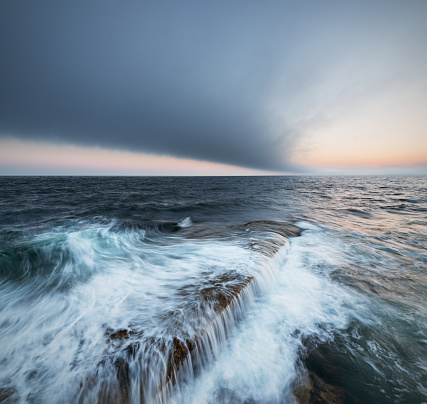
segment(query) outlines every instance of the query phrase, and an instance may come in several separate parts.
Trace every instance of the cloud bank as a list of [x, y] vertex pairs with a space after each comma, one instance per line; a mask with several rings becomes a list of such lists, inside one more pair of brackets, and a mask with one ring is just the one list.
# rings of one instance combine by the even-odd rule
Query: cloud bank
[[296, 170], [292, 157], [303, 139], [354, 111], [367, 100], [377, 99], [382, 106], [382, 97], [398, 96], [403, 88], [411, 89], [408, 98], [425, 101], [427, 56], [422, 52], [427, 32], [425, 27], [426, 3], [422, 1], [398, 2], [359, 2], [350, 6], [337, 2], [298, 2], [274, 1], [266, 3], [251, 1], [214, 2], [90, 1], [23, 1], [3, 0], [0, 5], [0, 47], [2, 59], [0, 66], [0, 135], [33, 140], [51, 141], [162, 154], [268, 170]]

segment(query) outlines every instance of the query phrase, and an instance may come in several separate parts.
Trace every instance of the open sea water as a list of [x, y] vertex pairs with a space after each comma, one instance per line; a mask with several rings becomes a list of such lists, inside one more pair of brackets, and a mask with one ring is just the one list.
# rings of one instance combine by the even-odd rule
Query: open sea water
[[382, 403], [427, 403], [427, 177], [301, 177], [0, 177], [0, 402], [45, 403], [159, 403], [194, 404], [207, 403], [240, 404], [305, 402], [299, 391], [314, 378], [344, 394], [343, 402]]

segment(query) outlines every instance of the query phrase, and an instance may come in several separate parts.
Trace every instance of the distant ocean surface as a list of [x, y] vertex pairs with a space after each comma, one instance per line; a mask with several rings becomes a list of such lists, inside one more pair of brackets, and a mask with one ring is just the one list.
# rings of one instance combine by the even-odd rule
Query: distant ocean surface
[[328, 402], [369, 403], [427, 403], [427, 177], [0, 177], [0, 403], [96, 403], [255, 404]]

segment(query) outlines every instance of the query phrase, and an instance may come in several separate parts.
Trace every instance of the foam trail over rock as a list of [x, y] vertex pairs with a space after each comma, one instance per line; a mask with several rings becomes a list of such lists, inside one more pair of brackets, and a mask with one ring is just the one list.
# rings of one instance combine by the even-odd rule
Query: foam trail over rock
[[[425, 179], [419, 177], [274, 177], [182, 178], [104, 177], [0, 178], [0, 401], [55, 404], [64, 403], [275, 404], [326, 402], [339, 401], [387, 404], [391, 402], [426, 403], [425, 365], [422, 359], [426, 357], [426, 216]], [[304, 231], [300, 238], [298, 227], [278, 222], [297, 223]], [[190, 216], [192, 226], [179, 226]]]
[[[255, 254], [256, 262], [252, 277], [242, 271], [232, 271], [222, 272], [196, 286], [187, 285], [181, 290], [185, 293], [190, 293], [191, 289], [197, 290], [197, 296], [193, 294], [192, 298], [201, 298], [197, 313], [199, 317], [193, 324], [190, 333], [186, 322], [178, 326], [173, 318], [166, 324], [167, 330], [155, 335], [145, 336], [143, 331], [127, 330], [120, 330], [109, 334], [108, 342], [113, 339], [120, 340], [122, 344], [117, 345], [114, 353], [101, 364], [104, 374], [102, 378], [98, 377], [95, 387], [89, 392], [81, 391], [79, 401], [90, 402], [96, 397], [117, 397], [126, 402], [145, 402], [168, 403], [177, 395], [182, 384], [191, 380], [219, 356], [228, 336], [234, 329], [257, 297], [269, 289], [286, 254], [288, 241], [284, 236], [270, 230], [263, 230], [255, 225], [248, 224], [243, 227], [247, 238], [246, 230], [252, 231], [248, 238], [238, 240], [245, 246], [245, 250], [253, 251], [254, 236], [265, 236], [263, 245], [258, 247]], [[282, 224], [282, 233], [296, 234], [297, 228], [289, 226], [289, 230]], [[137, 340], [128, 344], [134, 335], [138, 335]], [[186, 314], [192, 316], [187, 307], [183, 307]]]
[[[268, 266], [274, 270], [274, 282], [269, 281], [269, 287], [265, 293], [258, 295], [256, 302], [237, 327], [211, 364], [199, 378], [184, 385], [174, 402], [195, 404], [200, 402], [213, 403], [294, 403], [298, 401], [294, 393], [297, 386], [303, 389], [311, 389], [306, 380], [306, 372], [299, 359], [301, 354], [305, 349], [304, 342], [307, 337], [319, 342], [332, 341], [334, 330], [346, 327], [352, 305], [360, 306], [361, 302], [354, 296], [331, 282], [325, 274], [317, 274], [309, 267], [305, 266], [305, 255], [321, 252], [313, 244], [318, 236], [309, 232], [294, 240], [289, 254], [283, 256], [281, 249]], [[330, 394], [335, 399], [339, 396]]]
[[[258, 295], [269, 289], [277, 271], [277, 260], [283, 259], [288, 243], [283, 235], [249, 224], [232, 228], [212, 238], [198, 238], [196, 233], [171, 232], [162, 224], [153, 229], [132, 224], [101, 220], [97, 222], [73, 222], [16, 243], [9, 256], [3, 256], [2, 270], [9, 276], [2, 285], [1, 306], [9, 308], [0, 313], [5, 348], [0, 359], [7, 365], [0, 372], [0, 378], [6, 379], [5, 368], [13, 381], [5, 391], [17, 391], [24, 401], [33, 399], [49, 402], [67, 401], [79, 403], [107, 402], [164, 403], [173, 399], [183, 382], [191, 379], [219, 356], [229, 334], [243, 317]], [[66, 381], [61, 392], [55, 387]]]

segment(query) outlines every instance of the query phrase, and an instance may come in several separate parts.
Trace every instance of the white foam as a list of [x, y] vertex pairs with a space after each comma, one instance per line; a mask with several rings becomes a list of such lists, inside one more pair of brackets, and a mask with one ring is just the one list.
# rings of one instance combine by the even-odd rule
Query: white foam
[[[107, 328], [118, 329], [128, 328], [134, 323], [147, 337], [168, 338], [175, 333], [191, 335], [202, 319], [198, 314], [200, 304], [200, 284], [225, 272], [235, 271], [247, 274], [254, 272], [257, 264], [252, 258], [254, 253], [228, 241], [207, 240], [203, 242], [164, 237], [155, 242], [146, 243], [142, 235], [135, 231], [113, 232], [110, 225], [89, 225], [80, 230], [75, 229], [52, 232], [40, 237], [46, 264], [53, 261], [53, 270], [47, 276], [52, 282], [47, 286], [45, 276], [36, 275], [10, 288], [3, 284], [0, 296], [0, 323], [2, 327], [2, 349], [0, 353], [0, 380], [10, 380], [24, 403], [31, 395], [41, 402], [61, 402], [65, 396], [72, 397], [79, 389], [79, 383], [100, 371], [97, 365], [111, 349], [107, 343], [105, 333]], [[117, 373], [113, 367], [112, 378]]]
[[[298, 376], [297, 362], [298, 352], [302, 345], [302, 337], [310, 335], [324, 341], [333, 338], [332, 331], [346, 327], [352, 306], [358, 304], [353, 296], [341, 287], [333, 283], [325, 273], [318, 273], [311, 265], [321, 252], [321, 245], [317, 244], [321, 235], [307, 233], [293, 241], [288, 257], [282, 264], [274, 285], [269, 292], [259, 299], [238, 327], [214, 363], [200, 377], [184, 386], [174, 401], [178, 403], [228, 403], [232, 398], [239, 402], [249, 400], [272, 403], [293, 402], [292, 384]], [[312, 260], [306, 258], [313, 254]]]
[[187, 217], [182, 220], [178, 222], [178, 226], [182, 228], [186, 228], [191, 227], [193, 223], [190, 217]]
[[[24, 401], [31, 395], [44, 402], [60, 402], [63, 397], [72, 397], [86, 378], [99, 372], [117, 382], [115, 368], [103, 370], [96, 365], [102, 360], [118, 353], [107, 344], [105, 333], [107, 327], [114, 330], [128, 328], [136, 324], [146, 337], [164, 338], [193, 336], [207, 323], [206, 347], [211, 347], [210, 360], [204, 360], [201, 375], [193, 380], [191, 366], [187, 367], [187, 383], [177, 387], [177, 391], [167, 388], [162, 391], [161, 402], [170, 401], [180, 403], [221, 402], [221, 394], [264, 402], [279, 402], [284, 397], [292, 401], [291, 384], [297, 376], [296, 361], [302, 335], [314, 335], [323, 340], [331, 338], [331, 331], [345, 327], [353, 297], [329, 279], [328, 269], [335, 264], [327, 250], [330, 240], [324, 241], [322, 230], [307, 230], [301, 237], [293, 239], [288, 258], [286, 245], [271, 259], [229, 240], [185, 240], [162, 235], [157, 242], [145, 242], [144, 235], [136, 231], [113, 232], [110, 225], [88, 226], [81, 230], [44, 235], [44, 249], [61, 249], [60, 260], [54, 268], [53, 274], [63, 271], [69, 288], [48, 290], [35, 294], [33, 289], [45, 284], [37, 279], [0, 295], [0, 324], [4, 325], [0, 362], [6, 364], [0, 370], [0, 380], [10, 379]], [[229, 271], [256, 277], [253, 284], [217, 321], [206, 312], [201, 316], [200, 289], [203, 283]], [[130, 365], [136, 374], [147, 371], [152, 378], [165, 375], [165, 357], [154, 352], [150, 357], [150, 369], [146, 370], [147, 358], [139, 357]], [[134, 377], [132, 389], [136, 402], [142, 377]], [[96, 389], [80, 401], [89, 403], [96, 395]], [[146, 389], [160, 385], [156, 378]], [[146, 355], [141, 349], [138, 355]]]

